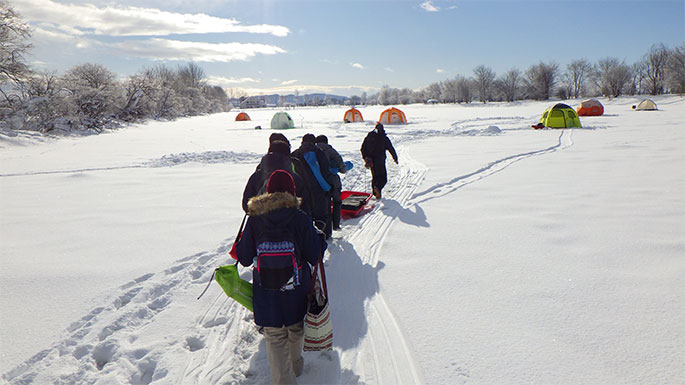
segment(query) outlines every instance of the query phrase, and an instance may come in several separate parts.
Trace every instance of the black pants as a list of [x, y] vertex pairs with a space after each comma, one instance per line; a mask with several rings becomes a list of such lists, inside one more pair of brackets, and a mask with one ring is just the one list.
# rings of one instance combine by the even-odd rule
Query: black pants
[[372, 176], [372, 189], [376, 187], [380, 193], [383, 188], [387, 182], [387, 172], [385, 162], [385, 158], [379, 158], [377, 159], [373, 159]]

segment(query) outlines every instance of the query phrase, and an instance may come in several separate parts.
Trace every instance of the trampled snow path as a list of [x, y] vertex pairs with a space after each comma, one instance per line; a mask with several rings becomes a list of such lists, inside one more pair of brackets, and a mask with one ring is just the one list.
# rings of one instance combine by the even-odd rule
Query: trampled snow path
[[[359, 350], [343, 351], [341, 357], [344, 368], [349, 363], [350, 369], [358, 375], [360, 382], [374, 384], [418, 384], [423, 383], [420, 369], [404, 337], [404, 333], [378, 287], [376, 276], [373, 280], [359, 279], [357, 284], [366, 285], [366, 292], [378, 291], [366, 302], [364, 318], [368, 323], [368, 334], [362, 339]], [[376, 207], [368, 214], [361, 218], [358, 225], [351, 231], [344, 230], [344, 237], [357, 251], [357, 255], [339, 255], [345, 258], [359, 258], [362, 264], [377, 273], [382, 266], [382, 245], [390, 228], [423, 178], [428, 169], [414, 160], [400, 149], [401, 167], [389, 167], [389, 178], [391, 182], [385, 192], [382, 202], [375, 202]], [[347, 296], [345, 288], [350, 289], [349, 284], [345, 286], [334, 285], [331, 289], [331, 297], [337, 292]], [[369, 190], [360, 185], [360, 190]], [[332, 258], [337, 258], [336, 253], [332, 253]]]

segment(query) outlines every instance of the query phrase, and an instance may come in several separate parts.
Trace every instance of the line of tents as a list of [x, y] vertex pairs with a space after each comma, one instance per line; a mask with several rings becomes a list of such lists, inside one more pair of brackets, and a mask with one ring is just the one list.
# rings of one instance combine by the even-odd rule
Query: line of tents
[[[405, 113], [399, 109], [392, 107], [383, 111], [377, 121], [386, 124], [396, 124], [407, 123], [407, 119]], [[281, 111], [274, 114], [271, 120], [270, 127], [273, 129], [290, 129], [295, 128], [293, 119], [287, 112]], [[358, 122], [363, 122], [364, 120], [360, 111], [355, 108], [351, 108], [344, 113], [343, 120], [345, 123]], [[237, 121], [250, 121], [251, 119], [248, 114], [244, 112], [240, 112], [235, 119]]]
[[[582, 127], [579, 116], [600, 116], [604, 114], [604, 106], [596, 99], [589, 99], [582, 102], [576, 110], [564, 103], [558, 103], [544, 111], [538, 124], [531, 126], [536, 129], [547, 127], [550, 128], [561, 128]], [[378, 122], [386, 124], [396, 124], [407, 123], [407, 119], [405, 113], [398, 108], [392, 107], [383, 111], [379, 117]], [[287, 112], [281, 111], [274, 114], [271, 120], [270, 128], [275, 129], [290, 129], [295, 128], [294, 121]], [[343, 114], [343, 121], [347, 123], [364, 121], [362, 114], [357, 108], [351, 108]], [[642, 111], [657, 110], [657, 105], [651, 99], [645, 99], [637, 105], [632, 106], [633, 110]], [[240, 112], [235, 119], [237, 121], [250, 121], [251, 119], [248, 114], [244, 112]]]
[[[582, 102], [580, 106], [575, 110], [571, 107], [563, 103], [559, 103], [545, 110], [542, 115], [538, 124], [531, 126], [535, 129], [546, 128], [561, 128], [582, 127], [579, 116], [600, 116], [604, 114], [604, 106], [596, 99], [590, 99]], [[637, 105], [633, 105], [632, 108], [637, 111], [652, 111], [658, 109], [656, 103], [649, 99], [644, 99]]]

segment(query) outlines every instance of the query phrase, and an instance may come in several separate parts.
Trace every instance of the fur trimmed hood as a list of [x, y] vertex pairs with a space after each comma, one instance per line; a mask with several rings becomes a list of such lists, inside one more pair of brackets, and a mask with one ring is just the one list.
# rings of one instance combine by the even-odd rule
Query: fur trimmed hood
[[251, 216], [263, 215], [278, 209], [287, 208], [300, 208], [301, 199], [292, 195], [293, 194], [282, 192], [276, 192], [274, 193], [268, 193], [252, 197], [248, 202], [248, 214]]

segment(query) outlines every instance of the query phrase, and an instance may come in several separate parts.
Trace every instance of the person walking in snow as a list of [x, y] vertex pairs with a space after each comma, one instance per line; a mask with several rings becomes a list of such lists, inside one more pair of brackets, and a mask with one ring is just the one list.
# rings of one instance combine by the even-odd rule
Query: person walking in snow
[[311, 207], [311, 195], [308, 183], [301, 175], [301, 171], [297, 172], [299, 160], [290, 157], [290, 144], [285, 136], [281, 134], [272, 134], [269, 139], [270, 141], [268, 152], [262, 158], [255, 171], [248, 180], [244, 189], [242, 203], [243, 210], [247, 213], [249, 199], [265, 192], [266, 183], [270, 175], [277, 169], [284, 170], [291, 174], [295, 182], [296, 190], [296, 196], [302, 199], [300, 209], [310, 215], [312, 214]]
[[332, 176], [332, 192], [331, 196], [332, 200], [332, 212], [331, 221], [333, 230], [340, 230], [341, 214], [341, 209], [342, 205], [341, 194], [342, 188], [341, 179], [338, 173], [347, 173], [347, 167], [341, 156], [328, 142], [328, 138], [324, 135], [318, 135], [316, 138], [316, 146], [324, 152], [328, 159]]
[[302, 354], [304, 335], [303, 322], [307, 309], [307, 300], [312, 282], [310, 265], [318, 264], [327, 246], [323, 234], [314, 227], [310, 216], [299, 210], [300, 199], [295, 196], [295, 185], [291, 174], [282, 170], [277, 170], [272, 173], [267, 182], [266, 193], [252, 198], [248, 202], [248, 218], [241, 238], [238, 242], [236, 250], [239, 262], [245, 266], [253, 265], [253, 297], [254, 323], [263, 327], [273, 384], [295, 384], [297, 376], [302, 373], [304, 364]]
[[325, 233], [327, 240], [330, 236], [333, 229], [329, 226], [331, 213], [330, 203], [331, 185], [333, 178], [330, 168], [327, 156], [315, 145], [315, 136], [310, 133], [303, 135], [301, 146], [291, 153], [292, 156], [298, 159], [303, 164], [304, 172], [304, 176], [309, 185], [312, 199], [312, 216], [318, 228]]
[[372, 188], [373, 194], [377, 199], [381, 199], [381, 193], [383, 188], [387, 182], [387, 172], [385, 163], [386, 157], [386, 150], [390, 153], [395, 163], [398, 164], [398, 159], [397, 154], [390, 140], [387, 136], [383, 126], [380, 122], [375, 125], [374, 130], [368, 133], [363, 142], [360, 150], [365, 163], [365, 167], [370, 168], [372, 173]]

